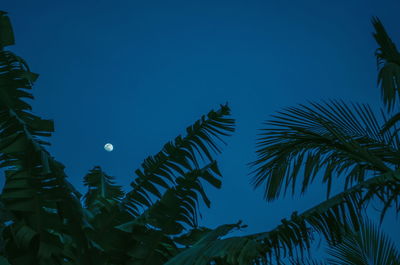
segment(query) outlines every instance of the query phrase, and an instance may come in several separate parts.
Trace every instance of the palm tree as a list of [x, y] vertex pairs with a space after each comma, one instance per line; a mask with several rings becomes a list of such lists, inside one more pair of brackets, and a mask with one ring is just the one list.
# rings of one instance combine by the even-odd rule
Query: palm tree
[[[187, 134], [165, 144], [160, 152], [145, 159], [131, 184], [131, 190], [125, 193], [101, 167], [95, 167], [83, 178], [88, 190], [84, 197], [69, 183], [63, 167], [44, 147], [49, 144], [46, 139], [54, 131], [53, 122], [34, 115], [29, 104], [23, 98], [33, 98], [29, 91], [38, 75], [31, 72], [24, 60], [4, 48], [15, 43], [10, 21], [5, 12], [0, 12], [0, 167], [5, 170], [6, 181], [0, 197], [0, 265], [45, 265], [49, 264], [76, 265], [158, 264], [177, 265], [226, 265], [270, 264], [281, 257], [309, 249], [315, 231], [322, 232], [331, 244], [340, 243], [350, 227], [358, 228], [362, 206], [374, 196], [385, 202], [385, 209], [395, 202], [398, 210], [399, 177], [397, 171], [398, 143], [396, 118], [392, 118], [383, 126], [379, 126], [369, 107], [364, 105], [348, 106], [341, 102], [332, 102], [326, 105], [314, 104], [310, 107], [292, 108], [282, 113], [272, 124], [279, 128], [267, 129], [260, 139], [259, 159], [254, 163], [256, 187], [265, 183], [265, 197], [270, 201], [278, 196], [284, 182], [285, 189], [293, 185], [299, 173], [304, 175], [302, 189], [304, 193], [318, 172], [322, 170], [329, 189], [333, 174], [344, 175], [348, 189], [301, 214], [293, 213], [291, 218], [270, 231], [239, 237], [226, 237], [230, 231], [246, 227], [240, 222], [222, 225], [213, 229], [198, 226], [198, 202], [203, 201], [209, 208], [210, 202], [203, 188], [204, 181], [219, 189], [222, 177], [213, 155], [220, 153], [220, 143], [224, 143], [222, 137], [227, 136], [235, 130], [228, 105], [222, 105], [219, 110], [210, 112], [187, 128]], [[380, 22], [376, 19], [377, 39], [384, 37]], [[393, 77], [385, 73], [380, 80], [384, 87]], [[380, 61], [389, 60], [386, 53], [380, 52]]]
[[[225, 264], [250, 264], [249, 259], [255, 264], [269, 264], [274, 261], [279, 264], [281, 256], [303, 256], [303, 252], [309, 249], [315, 233], [322, 234], [330, 246], [334, 246], [344, 241], [348, 233], [359, 230], [366, 205], [374, 198], [383, 202], [381, 221], [390, 207], [394, 205], [396, 212], [400, 211], [399, 197], [400, 193], [400, 141], [396, 125], [400, 118], [400, 112], [391, 114], [400, 94], [400, 55], [378, 18], [373, 18], [372, 22], [375, 29], [374, 37], [380, 46], [376, 54], [380, 68], [378, 79], [386, 109], [381, 122], [367, 104], [347, 104], [342, 101], [334, 100], [322, 103], [312, 103], [288, 108], [280, 112], [266, 123], [268, 127], [262, 130], [257, 145], [257, 160], [251, 163], [253, 167], [253, 184], [255, 188], [264, 187], [264, 199], [271, 201], [290, 190], [293, 195], [300, 184], [301, 194], [306, 192], [310, 184], [320, 177], [327, 188], [327, 200], [300, 214], [294, 212], [289, 220], [283, 219], [282, 224], [270, 231], [237, 238], [228, 238], [217, 241], [213, 241], [206, 246], [197, 245], [173, 258], [168, 264], [208, 264], [198, 262], [202, 258], [196, 251], [207, 256], [222, 257], [229, 261]], [[344, 191], [330, 198], [332, 184], [337, 176], [344, 180]], [[248, 257], [247, 263], [242, 261], [239, 257]], [[240, 245], [241, 240], [245, 241]]]
[[14, 36], [10, 21], [5, 12], [0, 11], [0, 166], [5, 172], [5, 182], [0, 198], [0, 265], [31, 265], [60, 264], [64, 265], [169, 264], [266, 264], [268, 255], [272, 259], [272, 249], [278, 251], [281, 244], [286, 244], [285, 232], [291, 230], [284, 224], [271, 232], [243, 237], [224, 238], [230, 231], [246, 227], [240, 222], [223, 225], [213, 229], [198, 226], [198, 203], [202, 201], [209, 207], [210, 202], [203, 188], [205, 182], [218, 189], [221, 185], [221, 176], [214, 155], [220, 152], [220, 143], [226, 143], [221, 139], [234, 131], [234, 120], [228, 117], [230, 110], [226, 104], [216, 111], [211, 111], [186, 129], [187, 134], [165, 144], [160, 152], [145, 159], [140, 168], [135, 171], [136, 176], [129, 192], [124, 193], [119, 185], [115, 185], [114, 178], [105, 173], [98, 165], [83, 178], [88, 190], [83, 197], [69, 182], [62, 166], [44, 147], [49, 144], [46, 139], [54, 130], [53, 121], [40, 118], [32, 113], [30, 104], [24, 98], [34, 98], [30, 92], [38, 75], [31, 72], [25, 60], [4, 48], [14, 44]]
[[[400, 54], [386, 32], [379, 19], [373, 18], [372, 22], [375, 29], [374, 36], [379, 46], [376, 54], [380, 68], [378, 78], [386, 111], [382, 111], [381, 121], [367, 104], [347, 104], [342, 101], [331, 101], [320, 103], [311, 103], [282, 110], [266, 123], [268, 127], [263, 129], [258, 140], [257, 159], [250, 165], [255, 166], [253, 180], [254, 187], [263, 187], [265, 200], [271, 201], [290, 190], [293, 195], [298, 187], [304, 194], [312, 182], [319, 178], [326, 184], [327, 199], [318, 205], [288, 221], [288, 225], [293, 227], [293, 234], [308, 229], [322, 234], [332, 246], [343, 240], [343, 235], [352, 227], [357, 230], [361, 222], [359, 217], [370, 200], [377, 199], [383, 203], [381, 221], [391, 206], [400, 211], [399, 197], [400, 193], [400, 150], [399, 131], [396, 126], [400, 118], [400, 111], [393, 113], [397, 105], [400, 94]], [[340, 178], [344, 181], [344, 191], [330, 198], [331, 187], [335, 178]], [[292, 240], [302, 247], [304, 238], [287, 236], [288, 242]], [[283, 248], [292, 249], [293, 245], [289, 244]], [[302, 228], [298, 229], [301, 223]]]

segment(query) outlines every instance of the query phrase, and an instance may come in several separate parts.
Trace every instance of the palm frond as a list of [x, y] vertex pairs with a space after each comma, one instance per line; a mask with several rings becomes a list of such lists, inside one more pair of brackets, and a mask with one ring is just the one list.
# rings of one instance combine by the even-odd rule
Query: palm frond
[[[140, 255], [131, 255], [132, 260], [143, 262], [152, 260], [153, 264], [158, 259], [165, 261], [176, 254], [178, 251], [177, 244], [182, 243], [182, 233], [190, 227], [197, 228], [198, 202], [198, 196], [202, 197], [203, 201], [209, 206], [209, 200], [206, 195], [200, 180], [202, 179], [210, 183], [214, 183], [219, 186], [221, 182], [218, 178], [220, 175], [215, 161], [202, 168], [193, 170], [176, 179], [176, 185], [166, 190], [163, 194], [160, 199], [147, 209], [138, 217], [119, 224], [115, 228], [130, 234], [135, 246], [134, 254], [140, 249]], [[191, 235], [189, 240], [195, 240]], [[137, 233], [144, 230], [146, 233]]]
[[[281, 224], [275, 228], [267, 232], [259, 233], [241, 237], [228, 238], [222, 239], [217, 233], [207, 239], [201, 239], [196, 243], [191, 246], [169, 261], [169, 264], [207, 264], [212, 261], [223, 261], [227, 264], [269, 264], [280, 261], [285, 257], [292, 257], [298, 260], [307, 260], [304, 252], [309, 250], [313, 238], [313, 234], [316, 233], [323, 235], [330, 245], [336, 245], [344, 241], [344, 235], [353, 229], [357, 230], [362, 222], [362, 215], [365, 204], [375, 197], [370, 195], [377, 194], [375, 189], [382, 189], [384, 186], [389, 185], [394, 181], [400, 182], [400, 176], [399, 172], [394, 173], [390, 172], [367, 180], [323, 202], [299, 215], [295, 211], [289, 220], [283, 219]], [[211, 232], [207, 230], [200, 233], [204, 237]], [[251, 251], [245, 248], [251, 245]], [[238, 257], [246, 257], [242, 260]], [[222, 236], [227, 234], [221, 233]], [[368, 192], [374, 190], [373, 193]]]
[[216, 187], [220, 187], [221, 182], [217, 177], [221, 177], [215, 161], [202, 168], [193, 170], [178, 178], [176, 180], [177, 185], [167, 190], [160, 199], [143, 213], [139, 219], [145, 223], [153, 226], [159, 229], [168, 235], [176, 235], [181, 233], [186, 229], [185, 224], [192, 228], [199, 226], [198, 225], [198, 211], [199, 195], [206, 206], [210, 207], [210, 201], [207, 196], [200, 180], [205, 180], [211, 184], [215, 183]]
[[162, 191], [168, 189], [176, 184], [176, 178], [185, 174], [190, 171], [199, 168], [198, 156], [209, 162], [214, 161], [210, 151], [221, 152], [217, 142], [223, 142], [221, 136], [225, 136], [234, 131], [234, 120], [224, 117], [230, 114], [230, 108], [226, 105], [222, 105], [218, 111], [211, 111], [205, 116], [186, 129], [187, 135], [184, 137], [179, 136], [172, 142], [165, 144], [162, 150], [154, 156], [146, 158], [139, 169], [135, 171], [137, 177], [131, 184], [132, 190], [127, 193], [123, 201], [123, 203], [134, 217], [138, 215], [153, 204], [152, 197], [156, 199], [160, 199], [162, 195]]
[[294, 195], [296, 183], [299, 175], [303, 175], [301, 188], [303, 194], [314, 180], [318, 172], [322, 172], [323, 182], [327, 184], [327, 192], [328, 198], [334, 176], [345, 175], [345, 187], [364, 181], [365, 176], [372, 173], [390, 171], [398, 162], [399, 151], [390, 142], [390, 132], [382, 133], [381, 128], [369, 105], [352, 104], [350, 107], [341, 101], [331, 101], [324, 104], [313, 103], [309, 106], [302, 105], [285, 109], [274, 116], [275, 119], [265, 123], [272, 128], [263, 129], [257, 144], [258, 159], [250, 165], [258, 167], [252, 171], [254, 188], [264, 185], [266, 200], [276, 199], [283, 189], [285, 193], [290, 187]]
[[392, 41], [388, 35], [382, 23], [378, 18], [374, 17], [372, 20], [372, 23], [375, 29], [374, 37], [379, 47], [376, 52], [377, 61], [380, 68], [378, 76], [378, 83], [381, 88], [383, 100], [389, 111], [392, 110], [397, 100], [395, 99], [399, 96], [400, 90], [400, 54], [397, 49], [395, 44]]
[[[391, 202], [378, 194], [389, 192], [386, 187], [391, 187], [392, 196], [400, 197], [400, 172], [391, 172], [371, 178], [344, 191], [310, 209], [299, 215], [295, 211], [292, 215], [290, 220], [282, 219], [282, 224], [271, 231], [247, 236], [254, 239], [266, 246], [264, 253], [271, 257], [292, 256], [297, 248], [303, 257], [303, 251], [309, 249], [313, 232], [323, 235], [330, 245], [335, 245], [343, 241], [343, 235], [353, 229], [358, 230], [362, 220], [363, 210], [369, 201], [378, 198], [386, 205]], [[399, 204], [397, 208], [399, 211]]]
[[[137, 177], [131, 185], [134, 189], [127, 193], [121, 204], [133, 217], [129, 220], [121, 223], [113, 228], [129, 234], [133, 245], [128, 251], [131, 262], [135, 262], [147, 264], [157, 264], [156, 260], [166, 261], [178, 251], [174, 239], [188, 229], [197, 227], [199, 197], [210, 208], [210, 202], [204, 190], [202, 180], [217, 188], [221, 186], [221, 174], [208, 149], [215, 152], [220, 152], [216, 140], [222, 141], [221, 136], [233, 131], [233, 120], [224, 118], [229, 113], [229, 109], [226, 105], [217, 111], [212, 111], [187, 129], [188, 135], [183, 138], [179, 136], [172, 142], [167, 143], [161, 152], [154, 156], [146, 159], [142, 165], [142, 169], [136, 171]], [[201, 167], [197, 157], [209, 162]]]
[[359, 231], [352, 229], [349, 233], [345, 235], [343, 242], [335, 246], [328, 248], [327, 253], [331, 256], [328, 259], [329, 264], [336, 265], [367, 265], [371, 264], [388, 265], [395, 265], [400, 264], [400, 253], [391, 240], [381, 231], [377, 225], [375, 225], [370, 221], [366, 220], [361, 223]]

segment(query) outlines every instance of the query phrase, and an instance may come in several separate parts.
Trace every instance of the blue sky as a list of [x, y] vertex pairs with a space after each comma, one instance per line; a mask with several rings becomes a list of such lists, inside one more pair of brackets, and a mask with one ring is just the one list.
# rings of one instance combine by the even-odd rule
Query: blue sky
[[[400, 6], [399, 0], [369, 1], [362, 0], [314, 1], [309, 0], [297, 1], [119, 1], [92, 0], [80, 1], [3, 1], [0, 9], [8, 11], [13, 23], [17, 44], [10, 49], [27, 60], [32, 70], [40, 75], [34, 89], [33, 111], [45, 118], [55, 119], [55, 131], [49, 151], [65, 165], [71, 182], [83, 193], [82, 178], [94, 165], [101, 165], [109, 175], [115, 176], [119, 184], [127, 186], [133, 179], [133, 173], [147, 156], [157, 153], [167, 141], [171, 140], [202, 115], [228, 101], [237, 124], [235, 134], [227, 139], [228, 145], [217, 159], [224, 177], [222, 190], [208, 189], [213, 208], [203, 210], [201, 224], [213, 227], [223, 223], [233, 223], [240, 219], [249, 225], [244, 234], [265, 231], [273, 228], [294, 211], [302, 212], [324, 199], [325, 191], [318, 180], [305, 196], [287, 197], [271, 203], [263, 202], [261, 189], [254, 191], [250, 184], [249, 169], [246, 164], [254, 160], [257, 129], [263, 128], [262, 123], [277, 111], [288, 106], [325, 99], [342, 99], [348, 102], [370, 103], [377, 111], [380, 106], [380, 92], [376, 85], [377, 68], [374, 53], [376, 46], [372, 36], [371, 16], [379, 16], [393, 40], [400, 45], [400, 34], [398, 17]], [[392, 232], [396, 221], [392, 210], [385, 221], [385, 228], [399, 244], [400, 230]], [[104, 151], [103, 146], [107, 141], [113, 143], [115, 150], [110, 153]]]

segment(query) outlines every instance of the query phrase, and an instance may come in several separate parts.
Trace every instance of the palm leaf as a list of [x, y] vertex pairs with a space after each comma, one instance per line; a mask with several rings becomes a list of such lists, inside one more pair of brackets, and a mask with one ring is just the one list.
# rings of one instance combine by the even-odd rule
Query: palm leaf
[[[175, 242], [174, 236], [181, 234], [189, 227], [197, 227], [198, 207], [198, 198], [200, 195], [208, 207], [209, 201], [200, 180], [202, 179], [212, 184], [219, 186], [221, 182], [218, 178], [220, 175], [215, 161], [202, 168], [193, 170], [176, 179], [176, 185], [166, 190], [161, 197], [138, 217], [130, 221], [121, 224], [115, 227], [120, 230], [131, 234], [136, 246], [127, 252], [140, 253], [140, 254], [131, 255], [132, 260], [140, 264], [146, 264], [151, 261], [151, 264], [156, 264], [155, 260], [160, 259], [164, 262], [177, 253], [178, 249], [176, 245], [181, 241]], [[137, 233], [142, 230], [146, 231], [146, 233]]]
[[267, 123], [271, 128], [263, 129], [257, 144], [258, 159], [250, 165], [258, 167], [253, 171], [253, 184], [256, 188], [264, 184], [265, 190], [265, 197], [268, 201], [278, 197], [282, 189], [286, 192], [290, 187], [294, 195], [296, 182], [299, 175], [303, 175], [301, 191], [303, 194], [316, 177], [318, 172], [322, 172], [322, 181], [327, 184], [327, 195], [329, 196], [331, 186], [334, 176], [345, 175], [345, 188], [354, 183], [362, 182], [368, 174], [379, 172], [388, 172], [398, 161], [399, 152], [391, 143], [389, 131], [383, 134], [375, 116], [368, 105], [360, 105], [354, 104], [349, 106], [340, 101], [331, 101], [325, 104], [311, 103], [311, 107], [302, 105], [285, 109]]
[[201, 169], [196, 169], [187, 173], [183, 176], [176, 179], [177, 185], [167, 190], [158, 201], [146, 210], [138, 219], [142, 222], [158, 228], [166, 234], [171, 235], [181, 234], [186, 228], [184, 225], [188, 225], [193, 228], [198, 226], [198, 197], [201, 197], [206, 206], [210, 207], [210, 202], [204, 190], [200, 179], [205, 180], [212, 184], [217, 182], [216, 187], [220, 187], [221, 181], [216, 177], [221, 177], [215, 161]]
[[342, 243], [328, 248], [327, 253], [331, 256], [328, 260], [329, 264], [336, 265], [368, 265], [372, 264], [381, 265], [395, 265], [400, 264], [400, 252], [395, 247], [394, 243], [380, 230], [378, 226], [367, 220], [363, 222], [359, 230], [352, 230], [346, 235]]
[[230, 108], [226, 105], [222, 105], [218, 111], [211, 111], [205, 116], [186, 129], [187, 135], [184, 137], [179, 136], [172, 142], [165, 144], [162, 150], [154, 156], [146, 158], [139, 169], [135, 171], [137, 177], [131, 184], [132, 190], [126, 194], [123, 203], [134, 217], [138, 215], [153, 204], [153, 199], [160, 199], [162, 195], [162, 191], [168, 189], [176, 184], [176, 178], [199, 167], [198, 156], [209, 162], [213, 161], [210, 150], [219, 153], [220, 149], [218, 145], [218, 141], [224, 143], [221, 136], [225, 136], [234, 131], [233, 125], [235, 121], [224, 117], [230, 114]]
[[[269, 231], [236, 238], [232, 238], [220, 239], [220, 236], [212, 237], [206, 240], [207, 244], [202, 244], [201, 240], [169, 261], [172, 264], [200, 264], [208, 264], [207, 262], [220, 259], [227, 261], [228, 257], [232, 258], [228, 264], [251, 264], [249, 261], [269, 264], [273, 262], [278, 262], [285, 257], [292, 257], [298, 260], [307, 260], [304, 252], [310, 248], [314, 233], [322, 234], [330, 245], [336, 245], [344, 241], [344, 235], [354, 229], [358, 229], [362, 222], [361, 216], [365, 205], [386, 186], [391, 185], [395, 181], [397, 184], [397, 190], [400, 190], [400, 172], [390, 173], [374, 177], [354, 186], [343, 192], [319, 204], [299, 215], [295, 211], [289, 220], [283, 219], [280, 225]], [[238, 257], [242, 254], [246, 255], [246, 261], [239, 263]], [[252, 246], [252, 251], [243, 250], [248, 243]]]
[[378, 83], [381, 88], [383, 100], [389, 111], [392, 110], [396, 101], [396, 95], [399, 96], [400, 90], [400, 54], [397, 49], [395, 45], [390, 38], [381, 22], [378, 18], [374, 17], [372, 20], [372, 23], [375, 29], [374, 37], [379, 47], [377, 50], [376, 54], [378, 65], [380, 68], [378, 76]]
[[[197, 137], [196, 134], [205, 135], [210, 126], [206, 123], [215, 124], [215, 120], [222, 121], [221, 117], [215, 116], [216, 112], [211, 111], [208, 116], [209, 120], [202, 118], [202, 122], [197, 122], [187, 130], [189, 135], [185, 139], [178, 138], [179, 144], [168, 143], [157, 156], [148, 158], [143, 165], [145, 172], [160, 172], [160, 169], [166, 171], [170, 174], [165, 182], [159, 182], [162, 178], [148, 174], [142, 178], [138, 177], [141, 182], [136, 179], [133, 185], [136, 189], [126, 195], [119, 208], [109, 200], [97, 202], [106, 206], [99, 210], [91, 211], [89, 219], [93, 227], [89, 232], [91, 240], [96, 242], [107, 255], [103, 257], [112, 256], [115, 251], [106, 241], [107, 235], [117, 229], [124, 240], [130, 243], [126, 247], [120, 246], [119, 256], [122, 252], [127, 253], [124, 262], [128, 261], [134, 264], [162, 264], [175, 254], [177, 250], [174, 239], [170, 236], [180, 234], [189, 227], [196, 227], [198, 214], [198, 197], [200, 196], [209, 208], [210, 202], [202, 186], [201, 179], [216, 187], [221, 187], [221, 176], [215, 160], [199, 169], [199, 163], [194, 155], [187, 158], [188, 162], [179, 168], [181, 161], [185, 162], [185, 153]], [[85, 178], [85, 183], [89, 184], [94, 187], [93, 195], [98, 199], [101, 186], [106, 189], [106, 185], [99, 184], [109, 182], [104, 172], [100, 172], [100, 168], [95, 168]], [[144, 200], [150, 204], [143, 206], [143, 212], [132, 212], [132, 206], [137, 207], [138, 203]], [[219, 114], [221, 116], [230, 111], [223, 106]], [[123, 217], [119, 211], [132, 213], [131, 217]], [[159, 169], [151, 165], [157, 158], [159, 162]], [[103, 231], [102, 235], [95, 235], [99, 230]], [[210, 136], [204, 140], [214, 141]], [[115, 218], [119, 218], [119, 222], [112, 222]], [[191, 128], [196, 128], [198, 132], [194, 132]], [[112, 204], [107, 207], [107, 201]], [[216, 146], [215, 142], [209, 146]], [[176, 151], [172, 148], [177, 145]], [[160, 185], [164, 190], [159, 189]], [[228, 124], [232, 120], [227, 120]]]
[[[270, 253], [269, 256], [281, 257], [286, 255], [293, 256], [294, 250], [299, 249], [302, 257], [303, 251], [309, 248], [313, 232], [323, 235], [330, 245], [334, 245], [343, 241], [343, 235], [352, 228], [358, 230], [362, 220], [363, 210], [367, 203], [373, 199], [382, 199], [385, 206], [390, 202], [378, 194], [393, 192], [390, 196], [400, 196], [400, 172], [391, 172], [371, 178], [342, 192], [299, 215], [294, 211], [290, 220], [282, 220], [282, 224], [271, 231], [247, 236], [263, 243], [266, 247], [265, 254]], [[400, 204], [395, 207], [400, 211]], [[390, 190], [386, 189], [390, 186]]]
[[[159, 153], [146, 159], [142, 164], [142, 169], [135, 170], [137, 177], [131, 185], [133, 189], [123, 199], [122, 204], [132, 215], [134, 219], [115, 227], [121, 230], [130, 233], [136, 243], [134, 249], [130, 250], [131, 261], [141, 264], [156, 264], [156, 259], [164, 262], [176, 253], [177, 248], [171, 236], [180, 234], [190, 227], [197, 227], [199, 195], [207, 206], [210, 207], [210, 202], [204, 190], [200, 179], [204, 180], [213, 186], [219, 188], [221, 184], [221, 176], [216, 163], [213, 159], [211, 152], [217, 153], [221, 152], [217, 142], [225, 143], [220, 136], [226, 136], [233, 131], [233, 120], [224, 117], [231, 113], [227, 105], [222, 105], [218, 111], [211, 111], [186, 129], [187, 133], [185, 137], [178, 136], [173, 142], [168, 142]], [[199, 158], [204, 162], [209, 163], [202, 167]], [[148, 231], [144, 233], [133, 232], [143, 230]]]

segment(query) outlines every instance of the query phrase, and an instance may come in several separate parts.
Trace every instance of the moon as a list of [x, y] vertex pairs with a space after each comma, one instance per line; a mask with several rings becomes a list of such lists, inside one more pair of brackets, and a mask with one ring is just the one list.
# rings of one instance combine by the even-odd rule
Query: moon
[[104, 149], [109, 152], [113, 151], [113, 145], [110, 143], [108, 143], [104, 145]]

